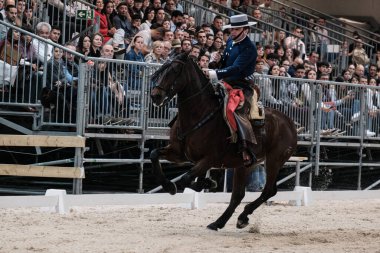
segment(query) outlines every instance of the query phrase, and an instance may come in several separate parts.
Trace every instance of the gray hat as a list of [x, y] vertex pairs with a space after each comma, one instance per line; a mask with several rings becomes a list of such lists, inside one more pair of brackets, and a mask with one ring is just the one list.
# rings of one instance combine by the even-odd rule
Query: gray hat
[[230, 24], [228, 25], [223, 26], [223, 30], [229, 28], [237, 28], [251, 26], [257, 24], [257, 22], [248, 22], [248, 16], [245, 14], [240, 14], [238, 15], [234, 15], [230, 17]]

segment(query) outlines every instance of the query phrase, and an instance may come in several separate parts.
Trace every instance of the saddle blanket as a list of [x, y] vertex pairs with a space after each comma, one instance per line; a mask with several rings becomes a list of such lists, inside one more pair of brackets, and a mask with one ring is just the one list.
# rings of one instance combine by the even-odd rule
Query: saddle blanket
[[234, 113], [236, 109], [244, 104], [244, 95], [242, 90], [240, 89], [233, 89], [228, 83], [224, 82], [222, 82], [222, 87], [224, 90], [225, 95], [224, 97], [224, 101], [223, 114], [226, 122], [230, 130], [232, 139], [232, 142], [236, 142], [237, 138], [237, 123], [234, 116]]

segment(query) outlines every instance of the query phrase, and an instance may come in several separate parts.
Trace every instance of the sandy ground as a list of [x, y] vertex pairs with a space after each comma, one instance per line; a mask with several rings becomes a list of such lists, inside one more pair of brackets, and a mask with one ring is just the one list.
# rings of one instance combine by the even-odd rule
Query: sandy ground
[[250, 219], [250, 225], [241, 231], [234, 226], [239, 212], [236, 212], [225, 228], [217, 232], [207, 230], [206, 226], [218, 217], [227, 204], [209, 204], [206, 209], [190, 210], [175, 206], [152, 206], [138, 207], [120, 206], [88, 208], [74, 208], [66, 215], [42, 212], [38, 209], [0, 209], [0, 253], [19, 252], [55, 252], [80, 253], [84, 252], [135, 253], [158, 253], [219, 252], [241, 253], [262, 252], [321, 252], [325, 253], [330, 252], [380, 253], [380, 200], [337, 201], [317, 201], [307, 207], [296, 207], [281, 203], [275, 203], [271, 206], [262, 205]]

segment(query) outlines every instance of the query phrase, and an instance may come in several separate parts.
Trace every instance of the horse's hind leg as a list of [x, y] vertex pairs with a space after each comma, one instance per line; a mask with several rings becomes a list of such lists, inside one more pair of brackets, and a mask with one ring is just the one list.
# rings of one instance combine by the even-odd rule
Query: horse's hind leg
[[167, 160], [180, 162], [185, 160], [185, 158], [175, 150], [169, 145], [163, 148], [159, 148], [155, 149], [151, 152], [150, 157], [152, 163], [152, 167], [153, 173], [158, 184], [162, 185], [163, 189], [173, 195], [176, 194], [177, 190], [176, 185], [168, 179], [165, 176], [163, 172], [162, 167], [159, 161], [159, 158], [167, 159]]
[[227, 208], [224, 212], [216, 221], [212, 223], [207, 226], [209, 229], [216, 230], [223, 228], [227, 222], [233, 214], [236, 208], [241, 202], [245, 195], [245, 187], [247, 182], [247, 178], [249, 171], [247, 168], [236, 168], [238, 169], [234, 169], [233, 182], [233, 188], [232, 190], [230, 202]]
[[267, 175], [266, 179], [266, 183], [261, 195], [254, 201], [246, 205], [243, 212], [239, 215], [237, 223], [237, 228], [243, 228], [247, 226], [249, 220], [248, 215], [252, 214], [254, 210], [256, 210], [259, 206], [277, 193], [277, 187], [276, 182], [279, 170], [280, 170], [285, 162], [289, 158], [286, 158], [284, 162], [282, 159], [277, 160], [273, 158], [268, 158], [265, 164]]

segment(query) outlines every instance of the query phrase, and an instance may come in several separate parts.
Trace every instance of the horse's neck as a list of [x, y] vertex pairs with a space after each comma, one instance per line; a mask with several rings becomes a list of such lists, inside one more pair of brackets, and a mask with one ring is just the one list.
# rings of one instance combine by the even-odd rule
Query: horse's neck
[[178, 94], [178, 102], [179, 115], [181, 123], [185, 125], [188, 124], [193, 124], [190, 122], [195, 122], [201, 120], [216, 109], [218, 105], [218, 101], [213, 93], [211, 84], [204, 82], [202, 85], [200, 84], [201, 80], [197, 80], [199, 85], [188, 84], [184, 90]]

